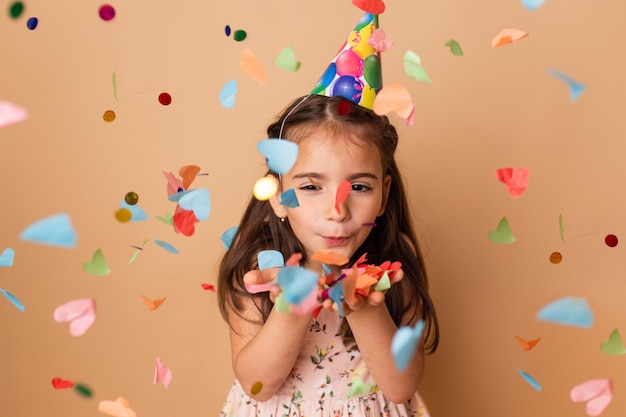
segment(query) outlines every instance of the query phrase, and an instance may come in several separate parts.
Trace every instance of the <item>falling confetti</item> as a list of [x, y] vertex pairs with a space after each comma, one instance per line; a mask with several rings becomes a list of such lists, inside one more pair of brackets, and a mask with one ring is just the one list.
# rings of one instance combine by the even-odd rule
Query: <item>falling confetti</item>
[[266, 139], [259, 142], [257, 146], [258, 150], [267, 160], [268, 167], [277, 174], [285, 174], [294, 166], [298, 153], [298, 145], [295, 143], [290, 141], [278, 139]]
[[232, 79], [225, 84], [222, 88], [219, 96], [220, 104], [225, 108], [230, 109], [234, 107], [236, 102], [236, 97], [238, 89], [237, 83], [236, 79]]
[[64, 389], [73, 388], [75, 384], [74, 383], [74, 382], [57, 377], [54, 377], [51, 382], [54, 389]]
[[132, 215], [131, 211], [125, 208], [119, 208], [114, 214], [115, 218], [121, 223], [126, 223], [130, 221], [132, 217]]
[[172, 98], [170, 94], [166, 92], [162, 92], [158, 97], [158, 102], [164, 106], [167, 106], [171, 104], [172, 100]]
[[225, 34], [228, 38], [231, 34], [231, 27], [228, 25], [226, 25], [225, 28]]
[[430, 83], [431, 80], [423, 67], [421, 63], [421, 59], [415, 52], [411, 51], [407, 51], [404, 56], [404, 67], [406, 75], [417, 80], [421, 82]]
[[25, 109], [12, 103], [5, 101], [0, 101], [0, 128], [24, 121], [27, 117], [28, 113]]
[[59, 323], [66, 322], [70, 322], [69, 331], [71, 335], [77, 337], [83, 335], [94, 322], [95, 320], [95, 300], [91, 299], [75, 299], [67, 302], [57, 307], [54, 311], [53, 316], [55, 321]]
[[165, 302], [167, 298], [166, 297], [159, 299], [152, 300], [144, 295], [140, 295], [140, 297], [144, 302], [148, 308], [149, 310], [153, 311], [157, 309], [159, 307]]
[[509, 244], [513, 243], [517, 240], [512, 233], [507, 217], [503, 217], [499, 222], [495, 230], [490, 230], [488, 234], [489, 239], [494, 243], [503, 244]]
[[616, 235], [612, 234], [607, 234], [609, 235], [606, 235], [604, 240], [606, 245], [610, 247], [616, 247], [618, 244], [618, 239]]
[[498, 180], [506, 185], [508, 190], [509, 195], [513, 198], [518, 198], [527, 189], [529, 180], [530, 170], [527, 168], [508, 168], [500, 168], [495, 171], [495, 175]]
[[568, 85], [570, 93], [570, 101], [576, 101], [580, 96], [584, 90], [585, 86], [577, 81], [573, 80], [572, 78], [565, 74], [561, 72], [553, 70], [548, 70], [547, 72], [554, 77], [563, 81]]
[[245, 40], [247, 36], [247, 34], [245, 30], [237, 30], [234, 32], [233, 39], [238, 42]]
[[160, 382], [163, 384], [165, 388], [168, 388], [172, 378], [172, 373], [169, 367], [163, 365], [161, 359], [157, 357], [156, 360], [156, 364], [154, 376], [153, 380], [153, 384]]
[[32, 17], [28, 19], [26, 24], [28, 29], [31, 30], [33, 30], [37, 28], [38, 24], [38, 18], [36, 17]]
[[286, 207], [295, 208], [299, 207], [299, 203], [294, 189], [289, 189], [287, 190], [281, 194], [280, 199], [280, 204], [286, 206]]
[[156, 239], [155, 238], [154, 243], [161, 247], [168, 252], [173, 254], [177, 254], [180, 252], [174, 246], [167, 242], [160, 240]]
[[9, 9], [9, 11], [11, 18], [16, 19], [20, 17], [24, 10], [24, 6], [23, 2], [19, 1], [12, 3]]
[[240, 56], [239, 65], [239, 69], [245, 72], [260, 84], [265, 84], [267, 80], [265, 73], [260, 63], [255, 56], [250, 48], [246, 47], [242, 52]]
[[280, 51], [276, 59], [275, 64], [278, 68], [282, 69], [288, 72], [297, 72], [301, 65], [301, 62], [297, 61], [294, 50], [291, 47], [287, 46]]
[[504, 45], [512, 43], [525, 38], [530, 35], [522, 30], [516, 29], [503, 29], [497, 36], [492, 39], [491, 44], [493, 48], [500, 47]]
[[9, 247], [10, 248], [5, 248], [1, 254], [0, 252], [0, 267], [9, 267], [13, 266], [15, 252], [14, 249]]
[[420, 320], [413, 326], [402, 326], [398, 328], [394, 335], [392, 340], [391, 349], [396, 367], [399, 371], [404, 371], [415, 354], [424, 328], [424, 320]]
[[612, 380], [607, 378], [608, 379], [601, 379], [589, 380], [575, 386], [570, 392], [570, 399], [574, 402], [586, 402], [586, 414], [593, 417], [600, 415], [604, 410], [612, 401]]
[[541, 385], [529, 374], [524, 371], [518, 369], [519, 374], [523, 377], [525, 381], [533, 387], [536, 391], [540, 392], [542, 389]]
[[562, 254], [559, 252], [552, 252], [549, 259], [552, 264], [559, 264], [562, 260]]
[[98, 407], [98, 411], [104, 414], [114, 417], [136, 417], [136, 413], [129, 407], [129, 403], [125, 398], [120, 396], [114, 401], [108, 401], [104, 400], [99, 402]]
[[138, 247], [135, 246], [134, 248], [136, 249], [134, 253], [131, 257], [129, 261], [129, 264], [133, 263], [137, 257], [138, 255], [143, 249], [148, 240], [147, 237], [142, 244]]
[[15, 296], [9, 292], [1, 288], [0, 289], [0, 293], [5, 296], [5, 298], [11, 302], [16, 308], [22, 312], [26, 311], [25, 310], [25, 307], [21, 301]]
[[83, 266], [84, 271], [92, 275], [99, 276], [103, 276], [108, 274], [111, 272], [107, 265], [105, 260], [104, 255], [101, 249], [97, 249], [94, 253], [91, 260], [84, 263]]
[[543, 4], [545, 0], [521, 0], [522, 5], [527, 9], [532, 11], [537, 9]]
[[456, 56], [462, 56], [464, 55], [463, 51], [461, 47], [457, 41], [453, 39], [449, 39], [451, 40], [446, 41], [444, 45], [450, 48], [451, 53]]
[[614, 328], [610, 334], [608, 340], [600, 343], [600, 350], [604, 353], [608, 355], [618, 356], [621, 355], [626, 354], [626, 348], [625, 348], [620, 334], [617, 328]]
[[32, 224], [22, 231], [20, 235], [20, 239], [31, 242], [48, 245], [57, 246], [68, 248], [75, 248], [77, 241], [77, 235], [73, 227], [69, 216], [64, 213], [51, 216], [38, 221]]
[[515, 338], [520, 345], [523, 349], [525, 351], [529, 351], [533, 349], [541, 339], [542, 338], [539, 338], [531, 340], [526, 341], [526, 340], [518, 336], [515, 336]]
[[116, 117], [116, 113], [112, 110], [106, 110], [103, 114], [103, 120], [108, 123], [109, 123], [114, 121]]
[[137, 193], [132, 191], [131, 191], [127, 193], [126, 194], [124, 200], [129, 205], [135, 205], [138, 203], [139, 197]]
[[101, 19], [105, 21], [109, 21], [113, 19], [115, 17], [116, 13], [115, 9], [112, 5], [105, 4], [100, 7], [99, 11], [99, 15]]
[[335, 201], [335, 209], [338, 214], [341, 214], [341, 206], [345, 201], [349, 194], [351, 190], [352, 186], [350, 182], [344, 179], [339, 185], [336, 192]]
[[202, 283], [201, 286], [205, 291], [211, 291], [215, 292], [216, 290], [214, 285], [205, 283]]
[[586, 299], [577, 297], [563, 297], [544, 306], [537, 314], [537, 319], [543, 321], [564, 325], [586, 328], [590, 328], [593, 324], [594, 319], [594, 315], [590, 308]]
[[92, 397], [93, 393], [91, 389], [87, 386], [83, 384], [77, 382], [74, 386], [74, 390], [80, 395], [84, 397], [88, 398]]
[[385, 10], [385, 3], [381, 0], [352, 0], [352, 4], [364, 11], [372, 14], [377, 15], [382, 14]]

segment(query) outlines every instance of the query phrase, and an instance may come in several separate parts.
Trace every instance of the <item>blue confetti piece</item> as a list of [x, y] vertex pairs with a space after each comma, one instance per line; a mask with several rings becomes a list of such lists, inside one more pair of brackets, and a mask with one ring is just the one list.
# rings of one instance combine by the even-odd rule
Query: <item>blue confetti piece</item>
[[123, 208], [129, 210], [131, 213], [131, 217], [130, 221], [135, 222], [144, 221], [148, 219], [148, 218], [144, 210], [136, 204], [134, 205], [130, 205], [123, 199], [120, 204], [118, 208]]
[[537, 9], [541, 6], [542, 6], [545, 0], [521, 0], [522, 5], [527, 9], [532, 11]]
[[589, 306], [585, 298], [571, 297], [563, 297], [552, 302], [542, 308], [537, 314], [537, 319], [544, 321], [565, 325], [587, 328], [593, 327], [594, 315]]
[[234, 107], [236, 103], [236, 96], [238, 91], [238, 87], [236, 79], [234, 79], [227, 82], [221, 89], [219, 97], [221, 105], [225, 108], [230, 109]]
[[225, 231], [221, 236], [221, 240], [226, 250], [229, 250], [235, 235], [238, 229], [238, 226], [233, 226]]
[[278, 251], [274, 250], [263, 250], [258, 253], [257, 258], [259, 270], [261, 270], [273, 267], [284, 267], [284, 257], [282, 253]]
[[9, 247], [4, 250], [0, 256], [0, 267], [10, 267], [13, 265], [15, 252], [14, 249]]
[[267, 160], [267, 164], [270, 169], [276, 173], [281, 174], [285, 174], [292, 168], [296, 161], [298, 153], [298, 145], [295, 143], [287, 140], [279, 139], [266, 139], [258, 142], [258, 150]]
[[291, 266], [293, 267], [286, 267], [280, 270], [278, 276], [278, 282], [284, 294], [284, 297], [286, 301], [292, 304], [298, 305], [307, 298], [307, 297], [318, 284], [319, 274], [302, 267]]
[[26, 24], [29, 30], [35, 30], [38, 25], [38, 18], [36, 17], [32, 17], [28, 19]]
[[525, 379], [527, 383], [531, 385], [536, 391], [541, 392], [542, 388], [540, 384], [530, 375], [527, 373], [523, 371], [518, 369], [519, 374]]
[[289, 189], [287, 190], [281, 194], [280, 200], [280, 204], [286, 206], [286, 207], [295, 208], [299, 207], [299, 203], [294, 189]]
[[408, 326], [401, 326], [396, 332], [392, 340], [391, 350], [395, 364], [398, 370], [403, 371], [408, 365], [410, 361], [415, 354], [424, 328], [424, 322], [421, 318], [415, 325], [414, 327]]
[[339, 316], [342, 317], [344, 316], [344, 311], [343, 309], [342, 298], [344, 294], [342, 282], [338, 282], [329, 288], [328, 295], [332, 301], [336, 304]]
[[558, 71], [552, 70], [546, 71], [551, 75], [567, 83], [570, 93], [570, 100], [573, 101], [577, 100], [584, 90], [586, 86], [574, 80], [570, 77], [565, 74]]
[[25, 311], [25, 306], [12, 294], [5, 290], [0, 288], [0, 293], [1, 293], [16, 307], [22, 312]]
[[62, 213], [42, 219], [32, 224], [23, 230], [20, 235], [20, 239], [31, 242], [48, 245], [69, 248], [75, 248], [77, 241], [77, 235], [71, 223], [70, 217], [66, 214]]
[[231, 35], [231, 27], [228, 25], [226, 25], [225, 28], [225, 33], [227, 37]]
[[168, 252], [174, 254], [178, 254], [179, 252], [174, 246], [167, 242], [155, 239], [154, 242], [154, 243], [158, 245], [164, 249]]
[[203, 189], [187, 190], [180, 198], [178, 202], [180, 207], [186, 210], [192, 210], [196, 218], [201, 221], [204, 221], [208, 219], [211, 209], [211, 200], [209, 190], [205, 188], [201, 188]]

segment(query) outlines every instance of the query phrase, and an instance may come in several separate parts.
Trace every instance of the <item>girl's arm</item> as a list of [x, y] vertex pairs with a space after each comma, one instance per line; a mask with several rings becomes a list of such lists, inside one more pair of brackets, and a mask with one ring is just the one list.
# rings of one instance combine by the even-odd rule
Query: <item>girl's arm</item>
[[[384, 293], [376, 292], [370, 295], [367, 306], [355, 309], [347, 315], [347, 319], [366, 365], [378, 387], [390, 401], [400, 404], [405, 402], [416, 392], [424, 371], [424, 351], [422, 342], [406, 368], [401, 373], [396, 367], [391, 350], [392, 340], [398, 328], [395, 324], [384, 302]], [[410, 319], [412, 313], [408, 312], [401, 322], [405, 325], [414, 325], [418, 318]], [[402, 285], [400, 281], [397, 285]]]
[[[290, 373], [301, 349], [303, 341], [312, 319], [312, 314], [301, 315], [279, 312], [273, 308], [264, 324], [257, 324], [261, 317], [252, 299], [247, 299], [241, 312], [230, 311], [229, 315], [232, 365], [236, 377], [248, 395], [258, 401], [264, 401], [274, 396]], [[262, 383], [262, 390], [254, 395], [250, 392], [253, 385], [258, 382]], [[263, 282], [257, 281], [248, 283], [259, 284]], [[274, 296], [277, 289], [273, 289]], [[266, 279], [271, 282], [271, 277]]]

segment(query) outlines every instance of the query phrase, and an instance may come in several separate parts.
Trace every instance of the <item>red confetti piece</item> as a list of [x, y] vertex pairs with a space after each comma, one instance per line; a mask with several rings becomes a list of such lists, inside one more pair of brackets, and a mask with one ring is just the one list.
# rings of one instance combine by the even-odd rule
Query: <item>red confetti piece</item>
[[351, 189], [351, 183], [346, 180], [343, 180], [339, 186], [337, 190], [335, 204], [335, 208], [338, 214], [341, 214], [341, 211], [340, 206], [346, 199]]
[[71, 388], [75, 385], [72, 381], [66, 380], [61, 379], [63, 378], [56, 377], [54, 378], [53, 378], [51, 382], [53, 387], [56, 389], [64, 389]]
[[101, 19], [105, 21], [109, 21], [113, 19], [115, 16], [116, 12], [113, 6], [106, 4], [107, 5], [102, 5], [99, 10], [99, 15]]
[[164, 92], [159, 95], [158, 99], [160, 103], [161, 104], [165, 106], [166, 106], [172, 103], [172, 98], [170, 94], [166, 92]]
[[605, 237], [605, 244], [610, 247], [614, 247], [618, 245], [618, 239], [616, 235], [610, 234]]
[[508, 192], [512, 198], [517, 198], [528, 188], [529, 175], [530, 173], [528, 168], [500, 168], [495, 171], [495, 175], [499, 181], [507, 185]]
[[351, 111], [352, 107], [352, 103], [346, 99], [339, 102], [337, 109], [339, 115], [348, 115]]
[[195, 223], [199, 222], [194, 213], [193, 210], [185, 210], [177, 206], [176, 211], [173, 217], [174, 230], [186, 236], [192, 236], [195, 231]]
[[382, 14], [385, 10], [385, 3], [381, 0], [352, 0], [353, 5], [368, 13], [375, 14]]
[[204, 290], [207, 290], [215, 292], [216, 290], [214, 285], [205, 283], [202, 283], [201, 286]]

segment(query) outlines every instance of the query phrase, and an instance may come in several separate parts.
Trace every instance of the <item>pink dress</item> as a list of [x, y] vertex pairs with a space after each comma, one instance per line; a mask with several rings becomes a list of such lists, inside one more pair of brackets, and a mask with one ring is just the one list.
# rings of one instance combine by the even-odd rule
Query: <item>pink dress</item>
[[258, 402], [250, 398], [236, 380], [228, 395], [219, 417], [359, 417], [363, 416], [388, 417], [430, 417], [420, 396], [416, 392], [405, 404], [396, 404], [388, 401], [378, 389], [368, 371], [359, 351], [353, 346], [344, 346], [341, 337], [336, 335], [341, 319], [334, 311], [322, 310], [316, 319], [312, 320], [301, 351], [291, 373], [277, 393], [267, 401]]

